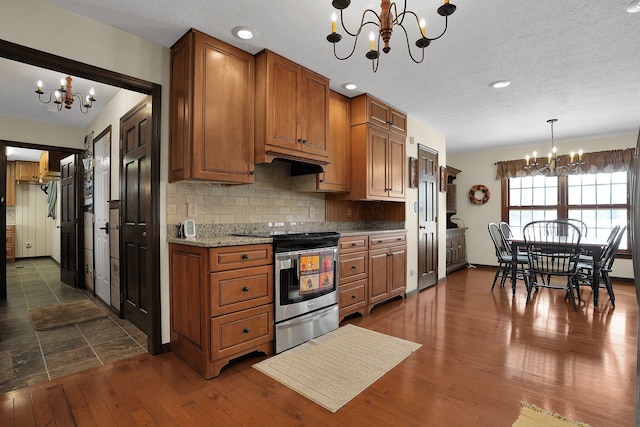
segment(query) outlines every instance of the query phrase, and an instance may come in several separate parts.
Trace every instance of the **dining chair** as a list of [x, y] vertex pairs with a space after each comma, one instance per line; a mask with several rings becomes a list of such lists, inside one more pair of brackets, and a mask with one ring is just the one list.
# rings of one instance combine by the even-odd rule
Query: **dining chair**
[[[502, 288], [507, 279], [511, 275], [513, 258], [511, 252], [510, 246], [502, 234], [499, 226], [495, 223], [489, 223], [488, 228], [489, 234], [493, 242], [495, 248], [498, 265], [491, 288], [492, 292], [498, 277], [502, 277], [500, 284]], [[527, 258], [524, 256], [516, 256], [516, 261], [518, 264], [517, 273], [516, 277], [524, 279], [524, 270], [523, 266], [527, 264]]]
[[564, 218], [562, 219], [558, 219], [558, 221], [569, 223], [574, 225], [578, 227], [580, 231], [581, 235], [581, 239], [583, 239], [587, 237], [588, 231], [588, 227], [585, 222], [582, 221], [578, 219], [572, 218]]
[[[615, 308], [615, 296], [612, 285], [611, 279], [609, 273], [611, 273], [622, 238], [627, 227], [615, 226], [607, 240], [608, 244], [602, 254], [600, 261], [600, 270], [601, 282], [600, 287], [606, 289], [612, 305]], [[592, 290], [594, 285], [592, 281], [592, 276], [594, 265], [592, 258], [591, 262], [587, 262], [581, 261], [578, 266], [581, 275], [578, 284], [578, 298], [580, 302], [580, 285], [588, 285]], [[615, 230], [615, 235], [613, 236]]]
[[[578, 265], [580, 250], [579, 244], [581, 237], [580, 229], [576, 225], [563, 221], [551, 221], [545, 220], [528, 223], [523, 230], [523, 235], [527, 252], [528, 264], [526, 271], [527, 303], [530, 301], [532, 289], [546, 288], [564, 290], [566, 294], [565, 299], [570, 298], [574, 311], [577, 311], [576, 299], [574, 293], [579, 278]], [[564, 283], [558, 284], [550, 279], [554, 277], [560, 277]], [[548, 281], [543, 280], [546, 276]]]

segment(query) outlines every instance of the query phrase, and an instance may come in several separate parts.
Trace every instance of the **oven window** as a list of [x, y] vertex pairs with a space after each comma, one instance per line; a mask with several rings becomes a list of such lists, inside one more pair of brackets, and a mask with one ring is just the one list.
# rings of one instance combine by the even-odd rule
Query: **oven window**
[[280, 270], [280, 304], [285, 305], [292, 304], [313, 299], [336, 290], [336, 270], [337, 266], [336, 253], [334, 250], [302, 254], [294, 258], [291, 267]]
[[300, 256], [299, 269], [300, 267], [299, 278], [300, 276], [299, 291], [300, 295], [312, 294], [320, 292], [324, 290], [333, 288], [334, 280], [334, 265], [333, 252], [326, 252], [319, 254]]

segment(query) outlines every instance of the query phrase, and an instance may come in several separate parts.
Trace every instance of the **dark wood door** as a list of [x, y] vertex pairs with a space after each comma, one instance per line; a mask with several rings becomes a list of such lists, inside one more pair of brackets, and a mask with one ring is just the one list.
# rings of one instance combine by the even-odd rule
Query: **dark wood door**
[[437, 229], [438, 197], [438, 154], [419, 144], [418, 153], [418, 172], [419, 192], [418, 196], [419, 214], [418, 267], [419, 272], [418, 279], [418, 289], [421, 290], [437, 283], [438, 249]]
[[60, 161], [60, 207], [61, 211], [60, 218], [60, 242], [61, 248], [60, 261], [61, 281], [71, 286], [78, 287], [78, 258], [77, 231], [78, 217], [75, 188], [76, 178], [76, 162], [75, 155], [71, 155], [64, 158]]
[[121, 173], [121, 258], [121, 311], [125, 317], [145, 333], [149, 334], [151, 325], [150, 312], [152, 308], [152, 281], [151, 238], [152, 230], [147, 228], [153, 223], [151, 207], [151, 146], [152, 127], [151, 118], [151, 98], [147, 97], [120, 119]]

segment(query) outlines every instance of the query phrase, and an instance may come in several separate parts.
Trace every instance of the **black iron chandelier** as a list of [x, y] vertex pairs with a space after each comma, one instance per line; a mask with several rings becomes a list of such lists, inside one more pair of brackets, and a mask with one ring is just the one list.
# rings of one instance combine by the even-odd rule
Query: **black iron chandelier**
[[576, 153], [571, 151], [569, 155], [569, 161], [564, 164], [562, 162], [558, 157], [557, 150], [554, 139], [554, 125], [559, 119], [550, 119], [546, 121], [551, 124], [551, 151], [547, 156], [547, 163], [543, 164], [538, 161], [536, 151], [532, 152], [533, 156], [526, 155], [525, 160], [525, 170], [534, 170], [542, 174], [553, 175], [557, 175], [572, 171], [573, 171], [579, 166], [585, 164], [583, 160], [583, 152], [580, 148], [576, 159]]
[[[371, 9], [367, 9], [363, 12], [359, 27], [355, 32], [349, 31], [344, 24], [343, 12], [350, 4], [351, 0], [332, 0], [333, 8], [340, 10], [340, 21], [343, 30], [354, 39], [352, 50], [349, 54], [343, 57], [339, 56], [336, 50], [336, 44], [341, 41], [342, 35], [336, 32], [337, 22], [337, 13], [332, 13], [332, 32], [326, 37], [329, 42], [333, 44], [334, 56], [340, 60], [345, 60], [351, 57], [355, 52], [358, 39], [364, 27], [370, 24], [378, 28], [377, 45], [380, 46], [381, 38], [384, 43], [383, 52], [388, 53], [391, 49], [389, 42], [394, 28], [399, 27], [404, 33], [408, 51], [410, 58], [416, 63], [421, 63], [424, 59], [424, 49], [429, 46], [431, 42], [442, 37], [447, 30], [448, 16], [456, 12], [456, 6], [449, 3], [449, 0], [444, 0], [444, 4], [437, 9], [438, 14], [445, 18], [444, 30], [437, 37], [427, 37], [425, 20], [421, 18], [413, 11], [407, 10], [405, 1], [401, 12], [399, 14], [396, 3], [389, 0], [382, 0], [380, 14]], [[373, 72], [377, 72], [380, 53], [376, 46], [376, 36], [372, 30], [369, 36], [370, 46], [365, 56], [372, 61]], [[420, 56], [414, 56], [409, 40], [409, 34], [406, 27], [414, 18], [420, 35], [415, 44], [420, 51]]]
[[72, 92], [72, 80], [71, 76], [68, 76], [60, 80], [60, 87], [57, 89], [51, 92], [48, 100], [43, 100], [42, 95], [44, 94], [43, 87], [43, 83], [40, 79], [37, 83], [37, 88], [35, 91], [38, 95], [39, 100], [43, 103], [48, 104], [52, 102], [57, 105], [57, 110], [61, 112], [63, 105], [65, 109], [71, 109], [75, 100], [81, 101], [78, 104], [80, 110], [83, 114], [87, 114], [88, 110], [92, 107], [92, 103], [96, 101], [94, 88], [92, 86], [88, 94], [85, 98], [80, 92]]

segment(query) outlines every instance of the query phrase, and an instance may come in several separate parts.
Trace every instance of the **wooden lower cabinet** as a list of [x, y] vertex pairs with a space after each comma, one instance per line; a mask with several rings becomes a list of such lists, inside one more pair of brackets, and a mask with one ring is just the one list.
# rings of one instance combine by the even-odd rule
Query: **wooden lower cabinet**
[[380, 234], [372, 236], [362, 235], [341, 238], [339, 243], [340, 275], [339, 292], [340, 319], [353, 313], [368, 314], [377, 304], [399, 296], [404, 297], [406, 289], [406, 271], [407, 266], [406, 247], [406, 233], [398, 233]]
[[11, 263], [15, 262], [15, 226], [11, 225], [12, 226], [6, 226], [6, 262]]
[[207, 379], [219, 375], [221, 369], [234, 358], [259, 350], [269, 356], [273, 353], [274, 326], [273, 308], [273, 294], [274, 290], [272, 244], [214, 248], [208, 248], [170, 243], [169, 247], [170, 263], [171, 327], [171, 351]]
[[347, 316], [356, 313], [363, 315], [367, 314], [368, 263], [368, 236], [362, 235], [362, 236], [346, 237], [339, 239], [339, 318], [342, 319]]

